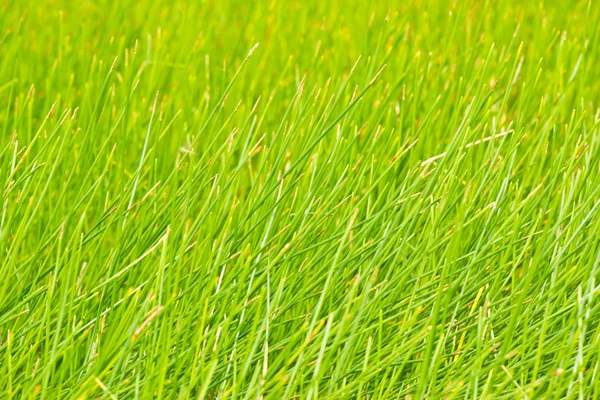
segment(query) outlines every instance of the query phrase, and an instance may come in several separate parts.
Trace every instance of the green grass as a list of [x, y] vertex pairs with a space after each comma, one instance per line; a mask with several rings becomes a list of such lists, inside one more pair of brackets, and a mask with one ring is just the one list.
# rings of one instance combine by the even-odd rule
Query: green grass
[[0, 399], [243, 399], [600, 398], [600, 28], [600, 7], [597, 1], [378, 1], [12, 0], [0, 4]]

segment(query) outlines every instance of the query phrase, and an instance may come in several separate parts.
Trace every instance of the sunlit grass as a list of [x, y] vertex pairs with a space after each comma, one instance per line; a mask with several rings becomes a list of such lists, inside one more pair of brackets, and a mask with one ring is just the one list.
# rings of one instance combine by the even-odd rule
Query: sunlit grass
[[19, 0], [0, 3], [0, 398], [342, 399], [347, 398], [600, 398], [600, 285], [600, 112], [599, 4], [586, 1], [517, 2], [249, 1], [116, 1]]

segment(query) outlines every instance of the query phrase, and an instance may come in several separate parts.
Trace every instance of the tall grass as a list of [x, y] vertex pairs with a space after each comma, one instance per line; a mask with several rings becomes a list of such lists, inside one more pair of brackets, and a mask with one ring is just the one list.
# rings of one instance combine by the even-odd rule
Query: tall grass
[[593, 1], [468, 1], [462, 2], [304, 1], [21, 0], [0, 2], [0, 397], [5, 399], [134, 398], [213, 399], [600, 398], [600, 266], [600, 86], [599, 5]]

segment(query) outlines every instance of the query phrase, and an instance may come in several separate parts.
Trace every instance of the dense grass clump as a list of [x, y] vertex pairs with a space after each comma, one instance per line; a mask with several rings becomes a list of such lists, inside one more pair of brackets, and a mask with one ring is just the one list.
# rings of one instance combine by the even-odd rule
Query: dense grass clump
[[0, 399], [247, 399], [600, 398], [600, 42], [600, 7], [596, 1], [363, 1], [16, 0], [0, 2]]

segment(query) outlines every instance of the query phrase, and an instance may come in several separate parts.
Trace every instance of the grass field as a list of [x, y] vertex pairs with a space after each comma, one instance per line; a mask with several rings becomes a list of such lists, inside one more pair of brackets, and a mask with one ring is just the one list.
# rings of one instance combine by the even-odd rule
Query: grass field
[[431, 399], [600, 398], [600, 6], [597, 1], [461, 1], [93, 0], [3, 0], [0, 7], [0, 399]]

